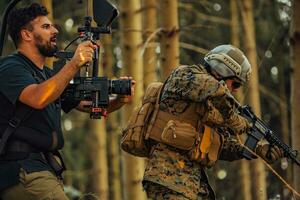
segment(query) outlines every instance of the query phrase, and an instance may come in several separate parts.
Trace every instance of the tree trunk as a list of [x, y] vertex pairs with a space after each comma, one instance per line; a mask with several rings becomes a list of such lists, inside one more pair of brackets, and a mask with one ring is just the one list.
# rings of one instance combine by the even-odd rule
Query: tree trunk
[[[289, 145], [292, 145], [290, 140], [291, 136], [291, 130], [289, 118], [289, 113], [290, 115], [289, 109], [290, 107], [289, 100], [287, 100], [287, 93], [286, 95], [287, 87], [287, 80], [288, 80], [286, 72], [287, 70], [286, 63], [287, 62], [282, 59], [278, 61], [278, 71], [279, 69], [278, 76], [278, 82], [281, 84], [278, 84], [279, 96], [279, 103], [280, 117], [279, 115], [280, 121], [280, 127], [279, 131], [281, 131], [281, 134], [284, 142]], [[283, 174], [288, 183], [292, 183], [293, 181], [292, 176], [292, 172], [293, 170], [291, 165], [288, 165], [288, 161], [286, 160], [281, 160], [281, 165], [284, 170], [282, 176]], [[281, 188], [282, 189], [283, 199], [289, 199], [291, 194], [284, 191], [288, 189], [286, 189], [283, 184]], [[289, 77], [292, 74], [288, 74]]]
[[[132, 102], [125, 107], [124, 118], [124, 122], [127, 122], [131, 113], [135, 106], [141, 103], [141, 101], [143, 94], [143, 61], [141, 56], [142, 36], [141, 32], [142, 28], [141, 5], [139, 0], [120, 0], [121, 13], [121, 17], [120, 22], [122, 30], [121, 36], [122, 42], [122, 67], [125, 69], [126, 73], [125, 75], [130, 75], [136, 80], [135, 95]], [[127, 200], [141, 200], [145, 198], [145, 194], [142, 188], [142, 183], [141, 185], [144, 169], [144, 160], [130, 155], [124, 152], [124, 157], [125, 169], [125, 192]]]
[[[119, 144], [120, 134], [118, 118], [118, 113], [114, 112], [109, 114], [108, 119], [109, 128], [107, 136], [108, 149], [109, 169], [110, 200], [122, 200], [121, 193], [121, 185], [120, 162], [120, 149]], [[104, 54], [102, 59], [104, 74], [110, 78], [114, 78], [113, 69], [114, 61], [112, 52], [112, 39], [111, 35], [103, 35], [101, 42], [104, 49]]]
[[101, 62], [102, 62], [103, 71], [104, 75], [110, 78], [111, 79], [116, 75], [112, 72], [114, 72], [113, 67], [115, 63], [114, 58], [113, 51], [112, 36], [107, 34], [103, 34], [101, 38], [101, 43], [103, 47], [104, 52], [102, 58]]
[[161, 25], [163, 29], [163, 31], [160, 39], [161, 47], [161, 70], [162, 68], [161, 80], [165, 80], [169, 75], [172, 70], [173, 69], [179, 65], [179, 38], [178, 15], [178, 1], [176, 0], [160, 0], [160, 11], [162, 14], [160, 15], [161, 19]]
[[[259, 86], [259, 82], [257, 60], [256, 47], [255, 30], [255, 26], [253, 16], [253, 0], [245, 0], [241, 1], [243, 10], [242, 8], [243, 25], [245, 33], [244, 36], [245, 52], [251, 64], [252, 68], [252, 75], [248, 84], [249, 89], [249, 93], [248, 97], [249, 99], [249, 103], [252, 107], [254, 112], [257, 116], [261, 115], [260, 103]], [[262, 200], [267, 199], [266, 186], [266, 175], [265, 168], [263, 164], [260, 160], [254, 160], [252, 166], [253, 178], [252, 187], [253, 195], [253, 199]]]
[[238, 47], [240, 46], [239, 31], [240, 33], [239, 27], [240, 29], [239, 18], [238, 7], [237, 0], [230, 0], [231, 19], [231, 41], [234, 46]]
[[48, 17], [52, 22], [53, 18], [53, 11], [52, 0], [41, 0], [41, 4], [45, 6], [47, 8], [48, 12], [49, 12]]
[[118, 125], [117, 114], [118, 113], [111, 113], [109, 117], [110, 123], [110, 127], [111, 129], [108, 135], [109, 152], [108, 154], [110, 161], [110, 179], [109, 177], [110, 183], [110, 199], [113, 200], [121, 200], [122, 198], [121, 176], [120, 167], [120, 162], [121, 158], [120, 151], [119, 142], [120, 138]]
[[[241, 187], [241, 195], [242, 199], [246, 200], [250, 200], [252, 199], [251, 188], [251, 183], [250, 166], [248, 161], [243, 159], [238, 162], [235, 166], [239, 173], [238, 173], [240, 177], [240, 185], [239, 183], [237, 187]], [[241, 46], [240, 45], [239, 33], [240, 33], [239, 15], [238, 8], [237, 0], [230, 0], [231, 14], [231, 40], [233, 45], [237, 47]], [[241, 88], [239, 92], [237, 94], [237, 98], [239, 102], [243, 103], [244, 98], [243, 89]]]
[[[300, 0], [295, 0], [293, 10], [293, 20], [291, 30], [291, 40], [292, 62], [292, 70], [291, 87], [292, 85], [291, 94], [291, 110], [292, 114], [291, 118], [292, 138], [292, 146], [296, 149], [300, 150], [300, 120], [299, 122], [300, 114], [300, 109], [299, 105], [300, 93], [299, 87], [300, 83], [300, 56], [299, 58], [300, 52], [300, 12], [299, 14], [300, 6]], [[293, 176], [294, 180], [293, 181], [296, 191], [300, 191], [300, 168], [294, 165], [293, 168]]]
[[[92, 191], [102, 200], [108, 200], [109, 198], [108, 170], [107, 151], [107, 140], [106, 121], [104, 117], [100, 120], [99, 119], [91, 120], [92, 132], [93, 135], [94, 133], [95, 142], [93, 152], [92, 162], [93, 170], [94, 173], [92, 177]], [[93, 16], [93, 11], [92, 7], [94, 3], [90, 0], [88, 5], [89, 5], [88, 11], [90, 16]], [[99, 68], [98, 75], [103, 75], [102, 65], [101, 60], [99, 60], [98, 64], [100, 65], [96, 66]], [[92, 25], [92, 26], [96, 26], [96, 24], [93, 20]], [[102, 59], [100, 55], [99, 58], [100, 59]], [[90, 73], [91, 77], [92, 73]]]
[[93, 147], [91, 153], [92, 151], [92, 158], [91, 156], [92, 164], [92, 169], [93, 173], [92, 180], [92, 185], [91, 190], [99, 199], [104, 200], [108, 200], [109, 198], [108, 185], [108, 174], [107, 161], [106, 140], [106, 130], [105, 126], [106, 120], [104, 119], [98, 120], [96, 119], [91, 121], [91, 128], [94, 140], [94, 144], [92, 144]]
[[144, 7], [144, 17], [143, 26], [144, 24], [143, 30], [145, 30], [144, 39], [144, 88], [146, 88], [149, 84], [150, 83], [154, 81], [157, 81], [157, 72], [156, 74], [157, 62], [156, 50], [157, 44], [156, 46], [155, 40], [156, 36], [155, 33], [157, 26], [157, 12], [156, 10], [157, 0], [144, 0], [143, 9]]

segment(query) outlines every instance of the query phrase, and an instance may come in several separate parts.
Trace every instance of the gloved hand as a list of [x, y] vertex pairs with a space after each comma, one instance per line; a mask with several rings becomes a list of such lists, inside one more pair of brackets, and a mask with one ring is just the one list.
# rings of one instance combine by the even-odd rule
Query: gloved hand
[[267, 162], [270, 164], [272, 164], [278, 160], [279, 159], [284, 157], [283, 151], [279, 148], [277, 146], [273, 146], [269, 144], [265, 144], [263, 145], [259, 145], [256, 149], [256, 154], [262, 158]]

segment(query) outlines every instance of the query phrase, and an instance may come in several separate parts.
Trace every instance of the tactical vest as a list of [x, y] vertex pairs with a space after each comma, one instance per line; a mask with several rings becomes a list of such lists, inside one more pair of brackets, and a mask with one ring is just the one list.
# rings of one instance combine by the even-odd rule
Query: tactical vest
[[191, 104], [186, 110], [186, 111], [177, 116], [163, 111], [159, 109], [159, 104], [156, 104], [156, 108], [153, 115], [149, 125], [145, 136], [145, 140], [151, 139], [171, 146], [177, 148], [181, 150], [186, 150], [191, 160], [199, 162], [205, 166], [210, 167], [216, 162], [221, 147], [222, 139], [220, 135], [215, 131], [209, 127], [204, 125], [201, 123], [199, 115], [201, 111], [200, 105], [197, 103], [191, 103]]

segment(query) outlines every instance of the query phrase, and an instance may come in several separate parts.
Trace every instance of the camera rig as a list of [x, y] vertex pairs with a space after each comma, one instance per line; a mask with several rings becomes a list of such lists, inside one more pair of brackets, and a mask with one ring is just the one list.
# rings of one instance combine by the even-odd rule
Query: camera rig
[[[61, 96], [62, 99], [71, 99], [79, 101], [84, 100], [91, 101], [90, 112], [90, 118], [95, 119], [99, 119], [103, 116], [107, 116], [107, 110], [109, 103], [109, 94], [127, 95], [131, 95], [131, 80], [109, 80], [106, 76], [98, 77], [98, 69], [100, 46], [94, 51], [93, 62], [88, 64], [86, 67], [92, 67], [92, 77], [87, 74], [83, 77], [81, 76], [79, 71], [69, 84]], [[99, 40], [101, 34], [111, 34], [111, 25], [113, 21], [118, 15], [118, 10], [110, 3], [105, 0], [93, 0], [93, 6], [94, 20], [98, 26], [94, 27], [91, 25], [92, 21], [92, 16], [84, 16], [84, 26], [78, 28], [79, 36], [68, 45], [65, 49], [78, 39], [84, 41], [88, 40], [94, 43]], [[55, 56], [59, 59], [54, 62], [53, 68], [56, 73], [66, 64], [67, 60], [70, 60], [75, 53], [66, 51], [58, 51]], [[9, 3], [6, 9], [3, 16], [0, 39], [0, 56], [2, 53], [7, 21], [8, 12], [21, 0], [14, 0]]]

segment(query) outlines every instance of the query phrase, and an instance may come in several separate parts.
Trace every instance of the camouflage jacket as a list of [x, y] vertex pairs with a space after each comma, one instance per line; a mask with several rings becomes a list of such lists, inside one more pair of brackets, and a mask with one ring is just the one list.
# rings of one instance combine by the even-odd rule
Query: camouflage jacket
[[[194, 65], [192, 66], [180, 66], [173, 71], [167, 81], [163, 90], [161, 98], [160, 109], [178, 116], [187, 109], [191, 102], [197, 102], [200, 106], [199, 119], [202, 123], [214, 128], [218, 128], [222, 130], [229, 128], [236, 134], [240, 134], [246, 131], [248, 127], [247, 121], [242, 117], [235, 113], [235, 109], [231, 97], [228, 95], [229, 91], [225, 84], [223, 84], [207, 73], [205, 69], [201, 66]], [[209, 185], [203, 166], [196, 162], [190, 160], [187, 154], [172, 147], [159, 143], [153, 146], [145, 172], [144, 176], [144, 180], [160, 184], [182, 194], [190, 199], [203, 199], [209, 192], [214, 200], [214, 195]], [[241, 145], [237, 142], [236, 137], [231, 136], [224, 131], [223, 137], [222, 144], [219, 154], [219, 159], [233, 161], [231, 160], [241, 159]]]

